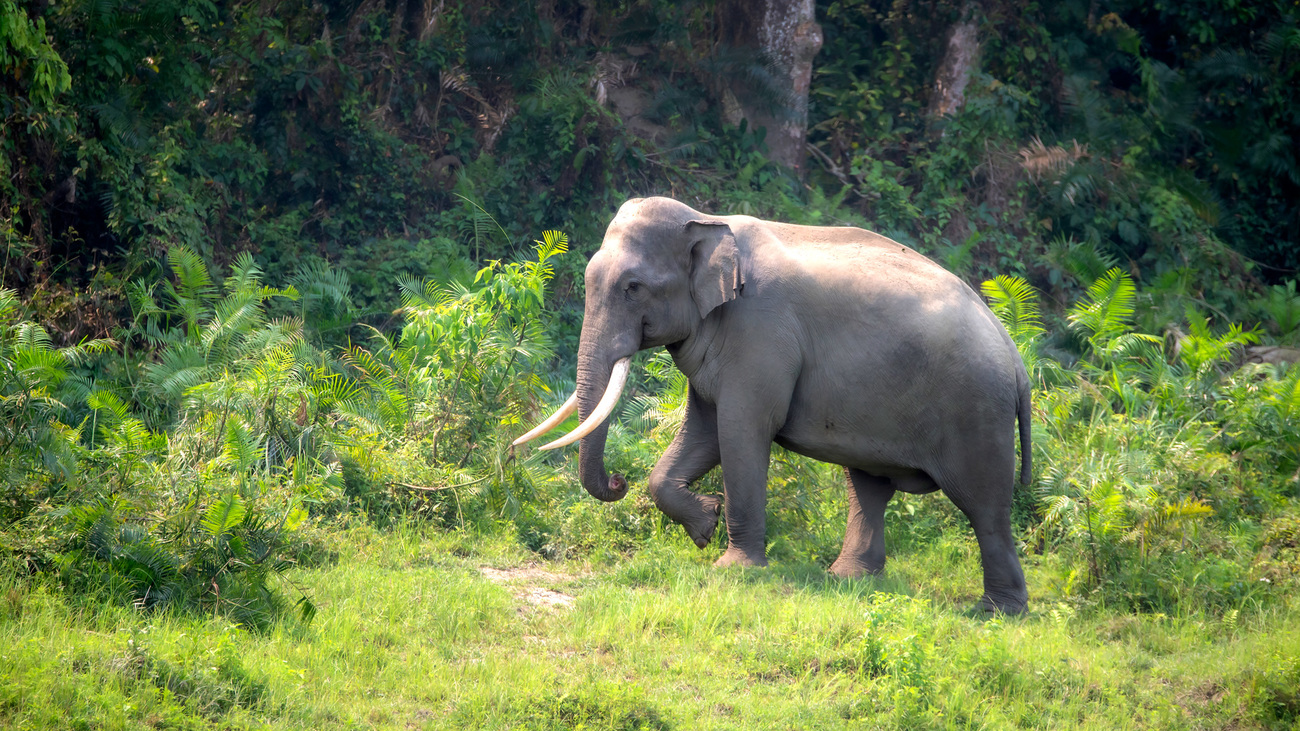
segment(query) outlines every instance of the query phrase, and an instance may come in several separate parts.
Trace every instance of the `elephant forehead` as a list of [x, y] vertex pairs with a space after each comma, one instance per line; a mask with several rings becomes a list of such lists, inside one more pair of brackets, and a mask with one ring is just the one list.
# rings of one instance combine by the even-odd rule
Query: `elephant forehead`
[[603, 247], [629, 247], [644, 251], [648, 251], [665, 246], [668, 242], [682, 234], [684, 230], [684, 222], [648, 216], [632, 215], [624, 216], [620, 211], [620, 215], [613, 220], [607, 229], [603, 242]]
[[646, 199], [631, 199], [622, 204], [616, 214], [612, 222], [616, 223], [639, 216]]
[[672, 220], [683, 221], [703, 215], [677, 200], [663, 197], [651, 197], [642, 199], [632, 199], [624, 203], [619, 209], [614, 220], [625, 219], [644, 218], [660, 220]]
[[607, 245], [598, 250], [587, 264], [585, 276], [588, 286], [603, 284], [616, 279], [639, 261], [640, 257], [623, 252], [617, 247], [611, 247]]
[[642, 221], [632, 221], [624, 225], [612, 225], [606, 235], [599, 251], [607, 258], [611, 265], [624, 269], [632, 267], [654, 265], [662, 266], [675, 262], [685, 252], [681, 245], [683, 232], [682, 227]]
[[588, 264], [585, 275], [588, 286], [605, 284], [615, 281], [625, 274], [634, 275], [639, 272], [663, 268], [654, 263], [652, 258], [633, 246], [616, 244], [612, 246], [607, 245], [598, 250]]

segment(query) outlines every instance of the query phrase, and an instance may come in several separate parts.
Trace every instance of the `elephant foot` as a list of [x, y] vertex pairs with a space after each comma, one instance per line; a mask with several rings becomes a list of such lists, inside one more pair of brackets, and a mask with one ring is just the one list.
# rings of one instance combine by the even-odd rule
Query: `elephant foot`
[[873, 561], [855, 557], [848, 557], [841, 555], [829, 568], [829, 572], [841, 578], [858, 578], [863, 576], [880, 574], [884, 568], [884, 560]]
[[688, 535], [699, 548], [703, 549], [708, 545], [716, 531], [723, 502], [719, 498], [709, 495], [700, 495], [695, 497], [698, 502], [699, 509], [686, 516], [684, 520], [679, 521], [684, 527]]
[[995, 599], [986, 594], [982, 597], [978, 603], [966, 613], [975, 618], [988, 618], [999, 614], [1012, 615], [1018, 615], [1026, 612], [1027, 598]]
[[730, 546], [714, 564], [715, 567], [735, 566], [766, 567], [768, 563], [764, 552], [745, 551], [735, 546]]

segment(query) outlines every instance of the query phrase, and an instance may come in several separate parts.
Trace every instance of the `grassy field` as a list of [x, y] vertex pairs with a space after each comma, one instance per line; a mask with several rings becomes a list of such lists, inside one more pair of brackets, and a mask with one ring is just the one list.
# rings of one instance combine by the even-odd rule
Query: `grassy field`
[[543, 563], [509, 537], [403, 528], [383, 532], [364, 525], [323, 534], [336, 559], [292, 573], [314, 597], [320, 611], [310, 624], [288, 617], [265, 633], [249, 632], [219, 618], [141, 613], [120, 604], [69, 598], [46, 584], [7, 574], [0, 582], [0, 726], [9, 729], [245, 728], [812, 729], [835, 728], [1294, 728], [1300, 715], [1300, 602], [1292, 597], [1218, 616], [1137, 614], [1056, 602], [1042, 555], [1026, 558], [1033, 604], [1027, 616], [980, 621], [963, 613], [979, 594], [977, 551], [969, 536], [952, 531], [928, 546], [895, 554], [885, 577], [855, 581], [838, 581], [817, 565], [776, 563], [768, 570], [717, 570], [677, 532], [653, 540], [630, 556], [600, 564]]

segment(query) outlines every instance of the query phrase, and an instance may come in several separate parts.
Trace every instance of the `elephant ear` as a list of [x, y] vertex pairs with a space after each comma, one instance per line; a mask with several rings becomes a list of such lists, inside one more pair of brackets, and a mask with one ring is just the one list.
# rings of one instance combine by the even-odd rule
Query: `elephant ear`
[[692, 220], [685, 225], [690, 245], [690, 272], [692, 296], [702, 319], [719, 306], [738, 297], [744, 285], [740, 256], [733, 233], [727, 223], [705, 220]]

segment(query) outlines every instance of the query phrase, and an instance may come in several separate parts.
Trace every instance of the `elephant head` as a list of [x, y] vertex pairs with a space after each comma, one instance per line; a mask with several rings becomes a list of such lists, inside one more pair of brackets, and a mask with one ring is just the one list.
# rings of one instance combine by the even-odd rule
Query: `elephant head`
[[601, 246], [587, 266], [585, 274], [585, 310], [577, 362], [577, 386], [575, 394], [553, 416], [514, 442], [518, 446], [552, 429], [576, 410], [582, 424], [568, 435], [542, 447], [550, 450], [580, 440], [580, 480], [587, 492], [602, 501], [615, 501], [626, 495], [627, 483], [623, 475], [606, 473], [603, 456], [609, 418], [626, 382], [631, 355], [642, 349], [678, 343], [691, 337], [713, 310], [740, 295], [744, 282], [742, 255], [729, 225], [722, 219], [706, 216], [670, 198], [633, 199], [624, 204], [608, 227]]

